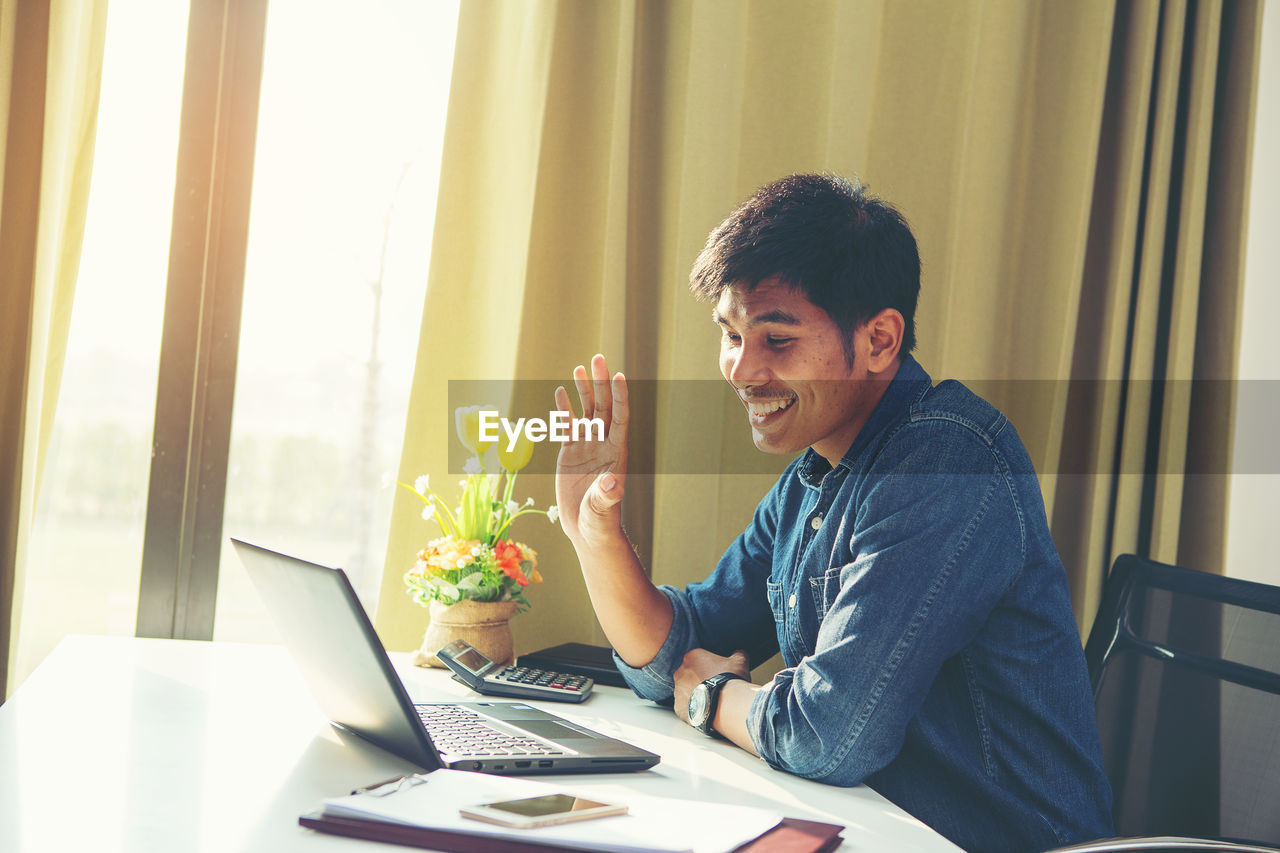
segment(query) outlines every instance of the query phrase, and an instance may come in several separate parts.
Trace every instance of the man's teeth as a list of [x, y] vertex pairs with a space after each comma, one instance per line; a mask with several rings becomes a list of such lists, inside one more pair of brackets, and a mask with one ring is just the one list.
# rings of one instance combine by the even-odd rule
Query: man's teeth
[[786, 398], [774, 398], [764, 401], [747, 401], [746, 405], [750, 414], [753, 416], [762, 417], [789, 407], [794, 401], [794, 397]]

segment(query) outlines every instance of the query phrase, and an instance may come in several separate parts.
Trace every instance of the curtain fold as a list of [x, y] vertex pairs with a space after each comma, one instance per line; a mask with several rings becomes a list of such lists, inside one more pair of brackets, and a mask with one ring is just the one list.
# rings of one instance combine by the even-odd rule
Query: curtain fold
[[[710, 310], [687, 294], [688, 269], [711, 228], [756, 187], [790, 172], [826, 171], [857, 176], [903, 211], [919, 240], [923, 263], [918, 357], [935, 378], [960, 378], [1001, 407], [1019, 430], [1039, 471], [1051, 526], [1067, 567], [1078, 621], [1087, 631], [1112, 554], [1131, 549], [1153, 557], [1203, 555], [1202, 569], [1219, 569], [1224, 515], [1216, 495], [1160, 470], [1227, 471], [1230, 405], [1208, 411], [1157, 378], [1233, 377], [1259, 10], [1249, 2], [1041, 3], [936, 0], [803, 3], [549, 0], [520, 4], [476, 1], [462, 6], [432, 263], [400, 478], [444, 471], [452, 430], [446, 404], [449, 379], [567, 380], [573, 367], [601, 350], [633, 380], [655, 380], [652, 402], [632, 430], [632, 470], [661, 473], [631, 477], [623, 516], [656, 581], [682, 584], [705, 577], [787, 460], [763, 457], [754, 473], [712, 477], [691, 468], [710, 459], [742, 471], [740, 460], [758, 457], [740, 413], [706, 392], [719, 379]], [[571, 640], [601, 641], [571, 549], [558, 531], [521, 532], [542, 555], [545, 583], [531, 592], [534, 609], [514, 622], [519, 651]], [[377, 626], [390, 648], [414, 646], [426, 619], [403, 595], [400, 577], [430, 531], [409, 500], [396, 501]], [[523, 479], [540, 503], [554, 499], [549, 474]]]
[[[455, 442], [448, 387], [451, 380], [500, 380], [495, 398], [464, 401], [507, 409], [516, 390], [510, 379], [566, 379], [574, 364], [589, 358], [603, 340], [617, 341], [624, 332], [623, 313], [604, 310], [625, 295], [629, 135], [614, 131], [615, 120], [625, 128], [631, 111], [630, 47], [636, 7], [630, 3], [528, 3], [476, 2], [461, 5], [429, 280], [400, 472], [402, 482], [428, 472], [449, 496], [459, 472], [449, 472], [449, 445]], [[557, 628], [592, 637], [591, 610], [568, 543], [557, 529], [546, 525], [540, 534], [527, 519], [513, 532], [538, 551], [547, 582], [530, 590], [534, 610], [515, 621], [518, 649], [522, 633], [555, 633]], [[401, 579], [424, 542], [438, 534], [412, 505], [398, 499], [393, 509], [385, 576], [379, 598], [377, 624], [389, 648], [416, 647], [426, 622], [425, 612], [407, 599]], [[519, 480], [519, 496], [530, 495], [543, 507], [555, 501], [551, 476], [525, 473]], [[551, 589], [555, 607], [536, 603]]]
[[1077, 325], [1097, 333], [1076, 335], [1059, 468], [1073, 472], [1056, 483], [1052, 530], [1071, 574], [1078, 620], [1088, 632], [1108, 569], [1118, 554], [1129, 553], [1221, 574], [1223, 570], [1247, 208], [1262, 7], [1256, 3], [1168, 2], [1118, 5], [1092, 200]]
[[5, 695], [17, 634], [25, 548], [56, 405], [84, 227], [95, 138], [106, 19], [106, 2], [28, 2], [0, 0], [0, 182], [0, 412], [0, 694]]

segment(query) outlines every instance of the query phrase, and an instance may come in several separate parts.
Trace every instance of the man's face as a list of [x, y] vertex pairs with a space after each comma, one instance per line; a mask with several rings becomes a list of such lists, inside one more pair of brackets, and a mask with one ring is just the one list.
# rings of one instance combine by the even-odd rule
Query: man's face
[[750, 291], [738, 286], [724, 290], [712, 314], [721, 331], [720, 370], [735, 390], [746, 408], [755, 446], [767, 453], [794, 454], [810, 446], [834, 466], [848, 449], [880, 397], [880, 383], [869, 380], [864, 357], [860, 353], [851, 369], [846, 362], [844, 343], [838, 327], [828, 314], [801, 294], [771, 278]]

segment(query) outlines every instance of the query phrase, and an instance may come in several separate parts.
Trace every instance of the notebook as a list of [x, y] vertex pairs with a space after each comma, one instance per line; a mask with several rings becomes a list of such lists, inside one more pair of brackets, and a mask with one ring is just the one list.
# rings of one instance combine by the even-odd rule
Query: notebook
[[234, 549], [280, 630], [293, 657], [326, 716], [333, 723], [427, 770], [448, 768], [510, 775], [633, 771], [650, 768], [660, 761], [657, 755], [521, 702], [466, 702], [413, 705], [344, 572], [232, 538]]
[[615, 665], [611, 648], [578, 643], [566, 643], [560, 645], [521, 655], [518, 662], [520, 666], [557, 672], [563, 672], [592, 678], [596, 683], [627, 688], [628, 684]]
[[[429, 849], [455, 851], [465, 849], [478, 838], [488, 843], [480, 850], [502, 850], [508, 844], [546, 844], [561, 849], [575, 849], [603, 853], [708, 853], [730, 851], [778, 827], [783, 816], [777, 808], [694, 800], [686, 797], [661, 797], [607, 783], [603, 788], [580, 782], [573, 784], [442, 770], [398, 780], [359, 794], [325, 799], [318, 814], [303, 815], [301, 823], [325, 831], [329, 820], [341, 821], [340, 829], [397, 827], [400, 839], [409, 841], [411, 829]], [[533, 828], [517, 828], [473, 820], [460, 814], [460, 809], [480, 803], [534, 797], [545, 794], [563, 794], [627, 806], [627, 814]], [[354, 828], [348, 821], [360, 821]]]

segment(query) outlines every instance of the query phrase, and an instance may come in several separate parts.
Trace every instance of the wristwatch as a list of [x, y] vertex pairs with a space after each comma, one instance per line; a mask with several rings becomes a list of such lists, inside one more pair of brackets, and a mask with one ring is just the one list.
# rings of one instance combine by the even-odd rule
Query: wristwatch
[[722, 672], [707, 679], [695, 687], [690, 695], [688, 705], [688, 718], [691, 725], [705, 735], [716, 736], [712, 725], [718, 705], [721, 691], [726, 683], [732, 680], [745, 680], [742, 676], [731, 672]]

